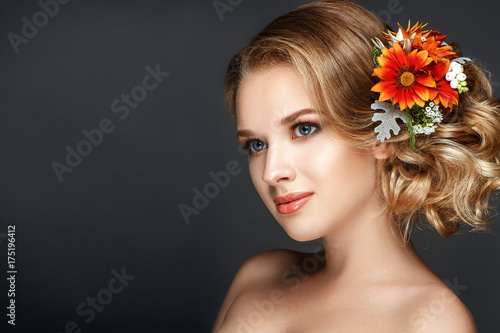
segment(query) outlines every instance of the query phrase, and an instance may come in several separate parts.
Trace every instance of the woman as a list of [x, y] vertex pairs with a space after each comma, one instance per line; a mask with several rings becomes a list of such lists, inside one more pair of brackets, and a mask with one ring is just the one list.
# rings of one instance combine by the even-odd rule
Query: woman
[[214, 325], [214, 332], [476, 332], [474, 320], [465, 306], [419, 258], [409, 238], [411, 227], [424, 217], [444, 237], [456, 232], [462, 221], [474, 229], [488, 230], [486, 219], [488, 195], [500, 188], [500, 101], [491, 98], [491, 86], [482, 71], [468, 59], [458, 57], [456, 50], [445, 44], [443, 35], [419, 25], [384, 35], [386, 28], [373, 14], [348, 1], [333, 0], [311, 2], [273, 21], [231, 60], [226, 77], [228, 102], [237, 125], [238, 140], [248, 153], [251, 179], [265, 204], [290, 237], [300, 242], [322, 238], [324, 252], [310, 254], [284, 250], [268, 251], [250, 258], [236, 274]]

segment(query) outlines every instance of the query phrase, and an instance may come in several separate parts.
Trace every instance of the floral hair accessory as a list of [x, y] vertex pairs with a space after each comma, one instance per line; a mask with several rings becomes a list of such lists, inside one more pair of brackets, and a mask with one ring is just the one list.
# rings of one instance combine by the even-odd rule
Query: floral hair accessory
[[380, 93], [379, 99], [370, 106], [374, 110], [384, 110], [386, 113], [377, 113], [372, 117], [373, 122], [382, 121], [380, 125], [375, 128], [377, 139], [382, 142], [394, 135], [399, 134], [399, 127], [395, 119], [401, 119], [407, 126], [411, 136], [410, 147], [415, 150], [415, 134], [424, 134], [429, 135], [434, 132], [437, 126], [443, 119], [442, 110], [447, 109], [451, 111], [454, 105], [458, 105], [459, 94], [468, 91], [463, 65], [470, 58], [459, 58], [449, 45], [444, 42], [446, 37], [436, 30], [424, 31], [423, 29], [427, 24], [416, 23], [412, 28], [409, 23], [407, 30], [398, 25], [399, 29], [397, 33], [389, 32], [384, 34], [390, 47], [386, 47], [378, 38], [373, 39], [374, 46], [372, 50], [374, 67], [373, 76], [380, 78], [380, 82], [373, 86], [371, 90]]

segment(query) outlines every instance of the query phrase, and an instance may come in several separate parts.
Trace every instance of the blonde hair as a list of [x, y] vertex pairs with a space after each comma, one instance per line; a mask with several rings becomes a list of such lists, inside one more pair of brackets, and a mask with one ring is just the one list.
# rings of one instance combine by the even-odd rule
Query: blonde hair
[[[493, 191], [500, 189], [500, 100], [492, 98], [492, 88], [485, 74], [471, 61], [464, 65], [470, 91], [460, 95], [459, 107], [454, 108], [431, 136], [418, 135], [415, 150], [410, 150], [408, 129], [402, 124], [400, 134], [386, 141], [388, 157], [383, 164], [379, 179], [381, 192], [387, 209], [391, 214], [403, 240], [408, 242], [410, 230], [425, 215], [429, 223], [444, 237], [458, 231], [462, 221], [479, 230], [487, 230], [488, 198]], [[372, 38], [384, 39], [382, 33], [388, 29], [378, 18], [357, 4], [341, 0], [325, 0], [308, 3], [276, 19], [255, 36], [247, 46], [233, 57], [228, 67], [226, 78], [227, 98], [232, 115], [236, 120], [236, 101], [238, 88], [241, 81], [251, 71], [280, 65], [284, 63], [292, 64], [305, 84], [312, 103], [315, 108], [328, 116], [325, 125], [348, 142], [363, 148], [373, 148], [377, 143], [371, 105], [379, 96], [371, 90], [377, 79], [372, 74]]]

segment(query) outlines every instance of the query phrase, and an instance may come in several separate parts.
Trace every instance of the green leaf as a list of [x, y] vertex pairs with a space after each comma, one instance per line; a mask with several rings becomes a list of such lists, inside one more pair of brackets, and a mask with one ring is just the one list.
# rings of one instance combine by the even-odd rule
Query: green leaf
[[376, 68], [380, 67], [380, 65], [377, 58], [381, 55], [382, 55], [382, 51], [378, 48], [374, 46], [372, 48], [372, 61], [374, 65]]
[[410, 135], [410, 148], [413, 150], [415, 150], [415, 145], [416, 141], [414, 132], [413, 127], [413, 119], [410, 108], [406, 108], [404, 111], [406, 119], [406, 124], [408, 128]]

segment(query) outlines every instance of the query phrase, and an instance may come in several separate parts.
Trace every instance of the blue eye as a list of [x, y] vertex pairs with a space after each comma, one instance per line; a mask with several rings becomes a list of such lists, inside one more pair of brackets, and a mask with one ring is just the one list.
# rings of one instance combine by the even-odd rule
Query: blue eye
[[310, 135], [315, 132], [318, 128], [319, 127], [315, 124], [311, 123], [300, 123], [295, 127], [294, 132], [294, 134], [299, 137], [302, 137]]
[[258, 152], [267, 148], [267, 145], [263, 142], [259, 140], [252, 140], [248, 145], [249, 148], [252, 153]]

